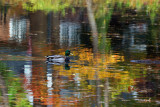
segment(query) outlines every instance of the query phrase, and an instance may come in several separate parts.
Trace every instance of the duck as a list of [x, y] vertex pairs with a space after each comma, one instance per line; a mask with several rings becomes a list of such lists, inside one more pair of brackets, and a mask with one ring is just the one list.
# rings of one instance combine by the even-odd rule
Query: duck
[[71, 54], [70, 50], [66, 50], [65, 52], [65, 56], [61, 55], [56, 55], [46, 56], [47, 60], [46, 62], [50, 64], [53, 64], [60, 65], [64, 63], [69, 63], [70, 62], [70, 58], [69, 55]]

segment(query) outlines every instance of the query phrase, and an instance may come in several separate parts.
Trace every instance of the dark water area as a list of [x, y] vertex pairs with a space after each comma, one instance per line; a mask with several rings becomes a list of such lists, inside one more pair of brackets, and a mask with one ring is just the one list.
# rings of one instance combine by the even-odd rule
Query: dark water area
[[[75, 2], [75, 4], [68, 1], [59, 4], [59, 7], [56, 7], [59, 0], [55, 4], [53, 7], [48, 4], [42, 2], [43, 0], [36, 3], [32, 1], [28, 0], [28, 2], [0, 2], [0, 106], [9, 107], [64, 107], [62, 106], [71, 107], [136, 107], [148, 107], [153, 106], [158, 107], [160, 104], [160, 93], [159, 89], [160, 75], [160, 27], [158, 9], [149, 13], [146, 12], [150, 2], [146, 1], [135, 5], [140, 6], [147, 3], [149, 4], [141, 7], [132, 7], [132, 3], [107, 2], [107, 6], [103, 4], [102, 0], [97, 3], [93, 0], [92, 8], [90, 8], [90, 2], [82, 4]], [[71, 61], [61, 61], [60, 56], [58, 60], [47, 62], [46, 56], [55, 55], [65, 55], [65, 50], [70, 50], [72, 54], [69, 57]]]

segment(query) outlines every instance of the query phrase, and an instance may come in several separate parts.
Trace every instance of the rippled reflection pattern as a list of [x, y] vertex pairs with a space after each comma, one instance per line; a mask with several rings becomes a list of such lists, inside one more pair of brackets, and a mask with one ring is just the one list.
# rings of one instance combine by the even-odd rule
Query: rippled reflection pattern
[[[85, 0], [81, 1], [77, 0], [73, 1], [69, 0], [62, 1], [58, 0], [39, 1], [33, 0], [28, 0], [22, 1], [16, 0], [12, 1], [2, 0], [0, 3], [0, 72], [0, 107], [39, 107], [43, 106], [52, 107], [61, 107], [65, 106], [70, 107], [105, 107], [120, 106], [124, 107], [147, 106], [158, 106], [160, 103], [159, 99], [160, 95], [159, 88], [160, 46], [159, 5], [160, 0], [132, 0], [128, 1], [124, 0], [98, 0]], [[70, 50], [71, 54], [69, 57], [70, 61], [59, 63], [47, 62], [46, 56], [55, 55], [65, 55], [65, 50]]]

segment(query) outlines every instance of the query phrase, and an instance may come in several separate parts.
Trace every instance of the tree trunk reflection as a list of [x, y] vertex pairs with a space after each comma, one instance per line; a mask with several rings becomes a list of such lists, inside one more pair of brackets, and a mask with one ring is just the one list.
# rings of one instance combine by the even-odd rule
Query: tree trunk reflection
[[[95, 19], [93, 10], [92, 9], [92, 0], [86, 0], [87, 5], [87, 9], [88, 17], [91, 29], [92, 37], [93, 38], [92, 42], [93, 48], [93, 52], [94, 56], [93, 56], [95, 60], [95, 62], [97, 62], [97, 58], [98, 48], [98, 34], [97, 27]], [[99, 85], [100, 85], [100, 81], [98, 75], [99, 73], [98, 68], [95, 74], [96, 84], [96, 106], [99, 107], [100, 107], [100, 103], [101, 93]], [[95, 66], [97, 69], [98, 64], [96, 64]]]
[[[96, 54], [98, 51], [98, 34], [97, 27], [95, 19], [93, 10], [92, 9], [92, 0], [86, 0], [87, 6], [87, 11], [90, 25], [93, 39], [93, 53]], [[93, 55], [95, 56], [97, 55]]]

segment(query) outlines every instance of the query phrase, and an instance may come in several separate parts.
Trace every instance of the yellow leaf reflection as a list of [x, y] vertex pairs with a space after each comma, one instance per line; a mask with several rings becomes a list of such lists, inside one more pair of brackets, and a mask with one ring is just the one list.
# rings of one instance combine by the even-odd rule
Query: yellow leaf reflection
[[[113, 73], [107, 72], [107, 66], [115, 63], [124, 61], [124, 57], [119, 55], [106, 54], [103, 58], [102, 58], [100, 54], [97, 55], [97, 62], [94, 61], [94, 59], [93, 54], [91, 49], [83, 48], [85, 49], [79, 49], [77, 53], [77, 50], [73, 51], [73, 54], [78, 56], [78, 58], [74, 63], [70, 63], [71, 69], [66, 71], [64, 71], [64, 67], [62, 66], [60, 66], [54, 65], [54, 69], [58, 71], [59, 71], [59, 75], [68, 76], [75, 75], [73, 74], [79, 73], [84, 76], [84, 75], [88, 77], [89, 80], [95, 80], [95, 74], [96, 76], [95, 72], [98, 70], [99, 71], [98, 75], [99, 79], [102, 79], [108, 77], [120, 78], [120, 73]], [[95, 65], [97, 65], [98, 63], [98, 66], [95, 67]], [[61, 53], [59, 54], [63, 54], [65, 53]]]

